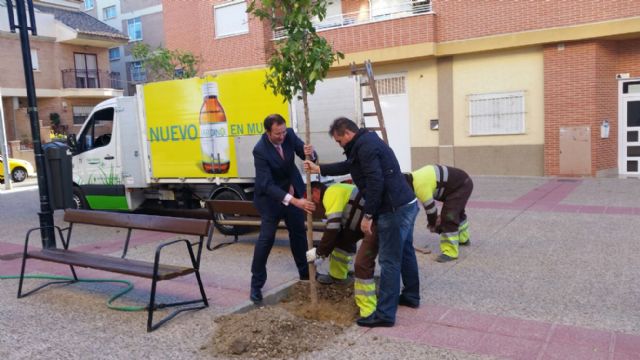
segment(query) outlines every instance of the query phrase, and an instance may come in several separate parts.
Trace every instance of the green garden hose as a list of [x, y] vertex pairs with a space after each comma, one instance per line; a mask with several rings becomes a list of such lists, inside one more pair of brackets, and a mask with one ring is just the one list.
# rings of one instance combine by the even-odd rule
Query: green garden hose
[[[100, 279], [80, 278], [75, 282], [95, 282], [93, 283], [107, 282], [122, 283], [127, 285], [127, 288], [116, 294], [107, 300], [106, 304], [108, 308], [120, 311], [142, 311], [147, 310], [147, 306], [118, 306], [112, 305], [113, 301], [131, 291], [134, 287], [132, 283], [128, 280], [110, 279]], [[24, 278], [29, 279], [36, 279], [59, 280], [74, 281], [75, 279], [71, 277], [52, 275], [47, 275], [33, 274], [31, 275], [24, 275]], [[7, 276], [0, 276], [0, 279], [18, 279], [21, 277], [17, 275], [11, 275]]]

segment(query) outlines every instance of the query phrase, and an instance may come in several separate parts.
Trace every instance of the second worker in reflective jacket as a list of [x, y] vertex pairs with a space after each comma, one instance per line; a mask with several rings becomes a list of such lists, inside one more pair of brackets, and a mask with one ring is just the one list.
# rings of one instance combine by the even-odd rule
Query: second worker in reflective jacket
[[[473, 182], [465, 171], [454, 167], [439, 165], [427, 165], [406, 175], [408, 182], [412, 185], [417, 197], [422, 204], [426, 212], [429, 231], [440, 234], [440, 247], [441, 253], [435, 260], [439, 262], [445, 262], [457, 259], [459, 255], [459, 245], [465, 246], [470, 244], [469, 228], [465, 208], [473, 189]], [[442, 209], [438, 217], [436, 201], [442, 202]]]
[[[348, 276], [349, 264], [356, 250], [356, 245], [359, 240], [363, 239], [355, 257], [354, 268], [355, 277], [354, 286], [355, 301], [359, 309], [360, 317], [365, 318], [369, 316], [376, 310], [377, 300], [374, 274], [377, 252], [377, 241], [375, 228], [371, 234], [363, 233], [360, 226], [364, 212], [364, 198], [355, 185], [338, 183], [328, 187], [321, 195], [321, 203], [324, 208], [326, 220], [326, 229], [317, 248], [312, 249], [307, 252], [307, 261], [312, 262], [319, 258], [329, 257], [329, 275], [318, 275], [318, 281], [325, 284], [347, 282]], [[313, 200], [318, 202], [317, 207], [321, 204], [318, 198]]]

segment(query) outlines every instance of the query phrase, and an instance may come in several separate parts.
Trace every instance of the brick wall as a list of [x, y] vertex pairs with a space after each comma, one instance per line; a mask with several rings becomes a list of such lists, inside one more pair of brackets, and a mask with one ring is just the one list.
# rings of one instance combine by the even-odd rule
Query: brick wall
[[618, 51], [618, 59], [616, 69], [616, 73], [629, 73], [631, 77], [640, 77], [640, 39], [635, 39], [633, 40], [627, 40], [619, 42]]
[[596, 60], [597, 44], [589, 42], [564, 43], [564, 49], [560, 50], [555, 44], [546, 46], [544, 50], [544, 73], [545, 133], [544, 156], [544, 175], [559, 175], [559, 133], [561, 127], [587, 125], [591, 126], [592, 137], [596, 130], [594, 126], [596, 119], [597, 98], [596, 83]]
[[[617, 168], [618, 152], [617, 153], [618, 127], [618, 97], [617, 80], [615, 79], [618, 48], [618, 42], [614, 41], [598, 41], [596, 51], [596, 61], [595, 76], [596, 98], [595, 121], [592, 133], [592, 158], [594, 162], [592, 169], [592, 173], [602, 170]], [[608, 120], [610, 128], [609, 138], [602, 139], [600, 135], [600, 126], [603, 120]]]
[[193, 2], [186, 6], [181, 2], [168, 0], [163, 0], [164, 24], [167, 47], [172, 49], [179, 48], [183, 50], [188, 50], [202, 57], [200, 72], [220, 69], [237, 68], [261, 65], [265, 64], [271, 44], [271, 32], [268, 26], [255, 18], [249, 16], [249, 33], [216, 39], [214, 31], [214, 5], [223, 3], [226, 1], [213, 0]]
[[435, 40], [435, 34], [433, 30], [434, 22], [434, 17], [430, 15], [420, 15], [391, 20], [377, 22], [322, 31], [318, 33], [326, 38], [335, 49], [344, 53], [349, 53], [363, 51], [431, 42]]
[[437, 22], [436, 26], [439, 42], [472, 38], [504, 33], [525, 31], [544, 28], [581, 24], [636, 16], [640, 15], [640, 6], [637, 0], [629, 0], [604, 1], [600, 0], [586, 0], [576, 1], [562, 0], [544, 1], [540, 0], [522, 1], [513, 0], [501, 1], [491, 0], [481, 1], [433, 0], [432, 8], [436, 15]]

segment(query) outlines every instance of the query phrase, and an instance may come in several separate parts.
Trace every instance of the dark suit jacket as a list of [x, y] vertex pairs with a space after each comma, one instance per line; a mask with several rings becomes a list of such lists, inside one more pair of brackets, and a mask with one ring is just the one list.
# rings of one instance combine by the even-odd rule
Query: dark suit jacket
[[279, 213], [282, 202], [288, 192], [291, 183], [294, 188], [294, 196], [299, 198], [305, 192], [305, 186], [300, 173], [294, 162], [294, 154], [304, 160], [304, 142], [296, 135], [292, 129], [288, 128], [286, 137], [282, 145], [284, 156], [284, 161], [280, 156], [274, 146], [268, 139], [267, 135], [263, 134], [261, 138], [255, 146], [253, 150], [254, 163], [256, 172], [254, 200], [253, 201], [256, 207], [263, 216], [268, 215], [275, 215]]

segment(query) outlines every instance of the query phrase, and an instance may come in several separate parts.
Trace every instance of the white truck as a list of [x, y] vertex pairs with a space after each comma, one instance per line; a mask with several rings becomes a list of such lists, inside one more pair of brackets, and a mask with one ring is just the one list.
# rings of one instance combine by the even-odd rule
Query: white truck
[[[77, 207], [108, 210], [134, 210], [142, 208], [191, 209], [201, 208], [203, 199], [251, 199], [255, 174], [252, 152], [253, 147], [263, 133], [263, 119], [270, 113], [281, 113], [294, 129], [303, 124], [302, 104], [290, 104], [263, 87], [265, 70], [249, 70], [199, 78], [151, 83], [138, 86], [136, 95], [113, 98], [99, 103], [91, 112], [78, 134], [69, 137], [73, 155], [74, 201]], [[343, 159], [342, 151], [327, 134], [329, 123], [337, 116], [355, 116], [354, 79], [344, 77], [325, 81], [323, 95], [319, 94], [313, 99], [312, 142], [324, 162]], [[304, 131], [298, 131], [298, 135], [304, 140]]]

